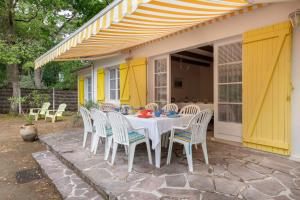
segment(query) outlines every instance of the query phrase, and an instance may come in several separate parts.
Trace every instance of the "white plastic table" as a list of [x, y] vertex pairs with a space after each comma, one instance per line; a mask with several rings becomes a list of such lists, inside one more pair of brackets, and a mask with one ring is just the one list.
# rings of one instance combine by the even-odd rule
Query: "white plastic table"
[[191, 116], [182, 116], [178, 118], [159, 117], [147, 118], [139, 118], [135, 116], [131, 115], [126, 116], [134, 128], [141, 128], [139, 127], [147, 128], [149, 133], [149, 138], [151, 139], [152, 143], [152, 147], [155, 151], [155, 164], [157, 168], [160, 168], [161, 156], [161, 135], [169, 131], [171, 131], [173, 125], [174, 126], [183, 126], [187, 124], [189, 119], [191, 119]]

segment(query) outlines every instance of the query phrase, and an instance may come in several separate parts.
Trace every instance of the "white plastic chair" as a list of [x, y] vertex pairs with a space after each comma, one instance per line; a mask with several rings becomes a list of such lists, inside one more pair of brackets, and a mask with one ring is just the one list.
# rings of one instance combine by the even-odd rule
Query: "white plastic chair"
[[198, 105], [192, 104], [190, 105], [185, 106], [180, 110], [179, 114], [182, 115], [195, 115], [199, 113], [200, 113], [200, 107], [196, 106]]
[[105, 151], [104, 160], [107, 160], [109, 155], [110, 147], [111, 149], [112, 139], [112, 131], [107, 118], [106, 114], [101, 111], [100, 111], [97, 109], [91, 109], [91, 117], [93, 120], [93, 124], [94, 130], [92, 138], [91, 152], [95, 154], [96, 154], [97, 149], [100, 138], [105, 138]]
[[205, 162], [207, 165], [208, 163], [208, 158], [207, 151], [206, 138], [207, 128], [208, 124], [211, 119], [213, 113], [211, 109], [207, 109], [194, 116], [186, 127], [178, 127], [174, 126], [171, 132], [169, 150], [168, 149], [167, 165], [171, 164], [170, 163], [172, 152], [173, 143], [176, 142], [184, 145], [185, 150], [189, 168], [189, 172], [193, 172], [192, 151], [192, 145], [195, 144], [201, 144], [204, 156]]
[[100, 112], [101, 111], [106, 112], [110, 112], [115, 110], [116, 106], [114, 104], [110, 103], [103, 103], [99, 105]]
[[150, 103], [146, 105], [145, 108], [150, 110], [154, 111], [158, 110], [159, 107], [157, 103]]
[[172, 103], [168, 104], [167, 104], [163, 107], [162, 108], [163, 111], [166, 112], [175, 111], [173, 112], [178, 112], [178, 106], [176, 104]]
[[[118, 144], [124, 145], [128, 147], [128, 172], [132, 172], [133, 161], [135, 150], [136, 145], [140, 144], [145, 142], [146, 143], [148, 155], [149, 163], [152, 164], [152, 159], [149, 140], [148, 131], [146, 128], [140, 128], [134, 129], [126, 117], [119, 113], [115, 112], [109, 112], [108, 115], [109, 120], [112, 128], [113, 138], [113, 145], [112, 162], [110, 163], [114, 164], [114, 162], [117, 150]], [[138, 133], [139, 130], [143, 130], [145, 134], [145, 135]]]
[[86, 108], [82, 107], [80, 107], [80, 112], [83, 120], [84, 128], [83, 146], [83, 148], [85, 147], [88, 134], [91, 133], [91, 134], [93, 133], [93, 129], [91, 119], [90, 113]]
[[65, 110], [67, 106], [67, 105], [63, 103], [64, 104], [60, 104], [57, 110], [47, 110], [45, 117], [45, 121], [48, 119], [46, 118], [50, 118], [53, 124], [56, 120], [62, 120], [63, 118], [63, 112], [65, 112]]

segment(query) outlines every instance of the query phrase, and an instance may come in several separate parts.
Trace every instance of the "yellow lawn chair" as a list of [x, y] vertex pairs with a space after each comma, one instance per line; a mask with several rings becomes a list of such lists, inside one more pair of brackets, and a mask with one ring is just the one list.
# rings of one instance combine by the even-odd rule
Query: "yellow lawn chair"
[[36, 122], [39, 118], [40, 117], [44, 118], [48, 109], [50, 105], [50, 103], [49, 102], [45, 102], [45, 104], [44, 102], [41, 108], [31, 108], [29, 114], [29, 116], [33, 116]]
[[63, 111], [64, 113], [67, 105], [63, 103], [64, 104], [60, 104], [57, 110], [48, 110], [46, 113], [45, 120], [46, 122], [47, 118], [50, 118], [53, 124], [56, 120], [62, 120], [63, 116]]

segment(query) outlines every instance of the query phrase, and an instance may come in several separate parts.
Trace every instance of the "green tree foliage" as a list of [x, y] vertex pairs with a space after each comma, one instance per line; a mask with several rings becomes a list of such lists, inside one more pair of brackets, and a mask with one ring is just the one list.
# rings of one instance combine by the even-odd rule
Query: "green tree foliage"
[[[34, 60], [39, 56], [58, 43], [105, 7], [112, 1], [98, 0], [0, 0], [0, 85], [4, 83], [4, 80], [11, 80], [8, 78], [3, 78], [5, 71], [2, 66], [12, 67], [17, 66], [19, 73], [19, 82], [23, 75], [32, 77], [34, 68]], [[61, 62], [59, 63], [51, 63], [42, 69], [43, 79], [45, 86], [51, 86], [60, 85], [62, 82], [55, 82], [59, 73], [63, 73], [66, 80], [66, 87], [73, 85], [74, 77], [70, 71], [76, 67], [82, 66], [82, 62]], [[54, 67], [53, 72], [49, 72], [50, 66]], [[54, 77], [47, 77], [52, 74]]]
[[42, 80], [46, 87], [52, 87], [60, 89], [72, 89], [76, 88], [77, 82], [77, 78], [73, 71], [85, 65], [85, 63], [76, 61], [71, 61], [69, 62], [52, 62], [48, 64], [43, 67], [43, 71]]

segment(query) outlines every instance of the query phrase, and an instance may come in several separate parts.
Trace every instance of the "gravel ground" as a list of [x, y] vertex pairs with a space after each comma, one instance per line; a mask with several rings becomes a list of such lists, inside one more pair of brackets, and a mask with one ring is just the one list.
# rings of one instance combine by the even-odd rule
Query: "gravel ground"
[[[52, 185], [48, 178], [45, 177], [25, 183], [17, 183], [16, 174], [18, 171], [37, 168], [38, 166], [32, 157], [31, 153], [45, 150], [45, 148], [38, 140], [32, 143], [23, 141], [19, 134], [19, 127], [24, 124], [25, 121], [23, 117], [15, 117], [4, 115], [0, 115], [0, 199], [7, 200], [46, 200], [57, 200], [62, 198]], [[58, 131], [68, 129], [68, 130], [77, 129], [72, 127], [73, 116], [69, 116], [63, 121], [57, 122], [54, 124], [41, 120], [35, 123], [38, 129], [40, 135], [51, 133]]]

